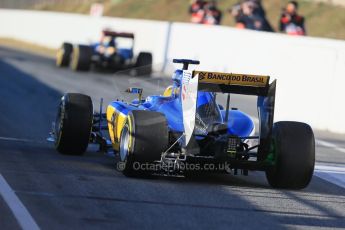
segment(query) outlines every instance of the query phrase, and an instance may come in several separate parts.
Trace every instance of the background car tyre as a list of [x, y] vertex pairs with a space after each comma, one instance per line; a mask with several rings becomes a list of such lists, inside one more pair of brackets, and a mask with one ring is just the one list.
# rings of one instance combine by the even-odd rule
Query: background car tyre
[[90, 97], [82, 94], [72, 93], [67, 93], [62, 97], [57, 116], [55, 124], [55, 147], [59, 152], [63, 154], [74, 155], [79, 155], [83, 154], [86, 150], [89, 142], [92, 126], [93, 118], [93, 108], [92, 101]]
[[142, 111], [136, 110], [130, 112], [120, 137], [120, 153], [121, 163], [125, 165], [123, 172], [125, 176], [138, 176], [138, 174], [146, 175], [152, 172], [148, 170], [137, 170], [138, 164], [149, 163], [153, 163], [156, 161], [161, 159], [161, 154], [168, 148], [169, 140], [169, 136], [167, 122], [165, 116], [161, 113], [149, 111]]
[[73, 45], [70, 43], [65, 43], [67, 42], [63, 43], [61, 47], [58, 49], [56, 57], [56, 66], [61, 67], [65, 67], [69, 66], [71, 57], [73, 50]]
[[273, 144], [275, 151], [275, 167], [266, 171], [266, 176], [269, 183], [272, 187], [276, 188], [299, 189], [305, 188], [311, 180], [313, 174], [315, 161], [315, 143], [313, 131], [310, 126], [304, 123], [283, 121], [275, 123], [273, 129]]
[[153, 61], [152, 54], [147, 52], [140, 52], [137, 58], [136, 63], [136, 75], [142, 76], [143, 75], [150, 75], [152, 72], [152, 63]]
[[71, 64], [71, 68], [75, 71], [86, 71], [90, 69], [92, 56], [93, 52], [92, 48], [90, 46], [82, 45], [76, 45], [73, 50]]

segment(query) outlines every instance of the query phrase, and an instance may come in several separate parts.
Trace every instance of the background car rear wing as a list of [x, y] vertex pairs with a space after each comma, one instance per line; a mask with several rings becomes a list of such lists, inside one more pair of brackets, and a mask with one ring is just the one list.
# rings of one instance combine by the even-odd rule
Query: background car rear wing
[[117, 37], [130, 38], [134, 39], [134, 34], [132, 33], [116, 32], [115, 31], [103, 30], [103, 35], [106, 36]]

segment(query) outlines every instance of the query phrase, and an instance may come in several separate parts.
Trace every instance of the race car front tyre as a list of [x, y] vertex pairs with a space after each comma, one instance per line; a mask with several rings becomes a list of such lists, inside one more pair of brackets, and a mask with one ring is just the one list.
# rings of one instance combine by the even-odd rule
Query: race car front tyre
[[63, 43], [61, 47], [58, 49], [56, 57], [56, 66], [61, 67], [65, 67], [69, 66], [72, 52], [73, 52], [73, 45], [70, 43], [65, 43], [67, 42]]
[[140, 52], [137, 58], [136, 63], [136, 75], [142, 76], [145, 75], [150, 75], [152, 72], [152, 63], [153, 61], [152, 54], [147, 52]]
[[120, 161], [119, 163], [123, 165], [122, 170], [125, 176], [134, 176], [147, 175], [152, 173], [152, 169], [154, 162], [161, 159], [161, 154], [168, 148], [169, 138], [167, 122], [165, 116], [161, 113], [149, 111], [134, 110], [129, 113], [124, 127], [122, 130], [120, 138]]
[[92, 101], [90, 97], [82, 94], [72, 93], [67, 93], [62, 97], [59, 108], [55, 124], [55, 147], [57, 151], [63, 154], [74, 155], [82, 155], [86, 151], [89, 141], [92, 127], [93, 117], [93, 108]]
[[275, 188], [298, 189], [302, 189], [308, 186], [313, 174], [315, 161], [315, 143], [313, 131], [310, 126], [304, 123], [296, 122], [285, 121], [281, 122], [278, 122], [274, 124], [272, 137], [273, 147], [275, 154], [275, 166], [272, 168], [266, 171], [266, 176], [270, 185]]
[[76, 45], [73, 50], [71, 64], [71, 68], [75, 71], [86, 71], [90, 69], [92, 56], [93, 52], [92, 48], [90, 46], [82, 45]]

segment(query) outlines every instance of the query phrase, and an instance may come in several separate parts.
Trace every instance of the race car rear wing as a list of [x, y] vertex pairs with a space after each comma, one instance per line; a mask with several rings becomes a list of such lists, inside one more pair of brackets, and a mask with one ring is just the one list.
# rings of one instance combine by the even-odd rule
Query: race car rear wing
[[266, 159], [270, 151], [271, 138], [273, 125], [276, 85], [276, 80], [269, 84], [270, 77], [268, 76], [241, 74], [226, 73], [199, 71], [193, 71], [183, 70], [182, 87], [182, 100], [183, 118], [185, 133], [185, 145], [187, 146], [190, 139], [192, 137], [195, 125], [196, 102], [197, 98], [197, 91], [219, 92], [228, 94], [228, 98], [226, 108], [227, 113], [224, 120], [228, 120], [229, 109], [230, 105], [230, 93], [248, 95], [254, 95], [258, 96], [257, 102], [257, 106], [259, 118], [260, 132], [259, 136], [260, 142], [258, 149], [257, 160], [262, 161]]
[[269, 76], [253, 75], [243, 74], [225, 73], [215, 72], [197, 71], [193, 71], [193, 77], [198, 77], [198, 90], [201, 91], [215, 92], [240, 94], [251, 95], [263, 96], [267, 95], [269, 87]]

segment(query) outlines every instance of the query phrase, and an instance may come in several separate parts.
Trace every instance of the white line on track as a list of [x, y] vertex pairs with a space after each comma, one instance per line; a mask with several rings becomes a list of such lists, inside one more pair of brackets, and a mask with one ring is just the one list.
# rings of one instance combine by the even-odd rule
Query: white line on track
[[[344, 165], [328, 165], [316, 164], [315, 167], [314, 171], [314, 175], [315, 175], [320, 178], [337, 185], [343, 188], [345, 188], [345, 169]], [[340, 147], [333, 143], [321, 140], [316, 140], [316, 144], [317, 144], [324, 147], [329, 148], [342, 153], [345, 153], [345, 148]]]
[[7, 137], [0, 137], [0, 140], [11, 141], [27, 142], [32, 142], [32, 140], [26, 139], [17, 138]]
[[345, 153], [345, 148], [342, 148], [330, 142], [325, 141], [321, 140], [316, 140], [316, 144], [326, 147], [331, 148], [335, 150], [340, 152]]
[[1, 137], [0, 135], [0, 142], [1, 140], [4, 141], [13, 141], [18, 142], [33, 143], [46, 143], [46, 142], [34, 140], [27, 139], [21, 138], [5, 137]]
[[3, 198], [12, 212], [22, 229], [27, 230], [36, 230], [40, 229], [28, 211], [6, 181], [4, 177], [0, 174], [0, 194]]
[[315, 171], [329, 172], [341, 174], [345, 174], [345, 167], [344, 167], [341, 165], [328, 165], [316, 164], [315, 167]]
[[345, 167], [343, 166], [336, 166], [326, 165], [322, 165], [316, 164], [318, 165], [315, 165], [314, 175], [315, 175], [320, 178], [337, 185], [343, 188], [345, 188]]

